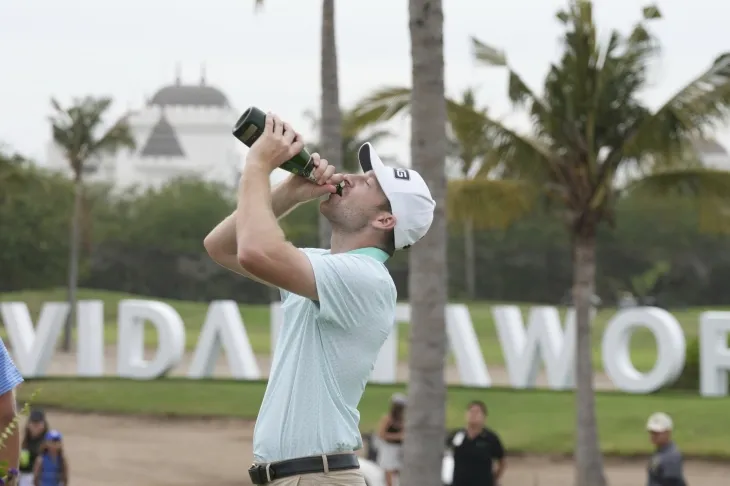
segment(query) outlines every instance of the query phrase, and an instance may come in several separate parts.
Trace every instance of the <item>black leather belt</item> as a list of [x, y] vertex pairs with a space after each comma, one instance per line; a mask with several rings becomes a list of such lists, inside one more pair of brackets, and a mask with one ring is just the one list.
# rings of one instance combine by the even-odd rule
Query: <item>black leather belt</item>
[[[299, 458], [266, 464], [253, 464], [248, 470], [252, 483], [256, 485], [262, 485], [278, 479], [299, 475], [325, 472], [325, 464], [322, 456], [313, 456], [309, 457]], [[337, 471], [353, 469], [360, 469], [359, 461], [356, 455], [352, 454], [336, 454], [332, 455], [327, 455], [327, 469], [330, 471]]]

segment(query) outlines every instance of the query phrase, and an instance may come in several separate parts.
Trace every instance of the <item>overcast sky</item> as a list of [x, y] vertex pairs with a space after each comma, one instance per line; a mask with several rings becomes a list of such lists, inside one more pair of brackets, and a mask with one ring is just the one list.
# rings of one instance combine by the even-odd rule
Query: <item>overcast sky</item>
[[[120, 2], [93, 0], [0, 0], [0, 142], [42, 161], [50, 132], [46, 119], [51, 95], [67, 102], [73, 97], [89, 94], [114, 96], [116, 113], [139, 106], [161, 86], [174, 82], [177, 62], [181, 64], [183, 82], [199, 83], [201, 65], [205, 63], [208, 83], [220, 88], [240, 112], [251, 104], [275, 111], [306, 132], [309, 128], [303, 113], [307, 109], [318, 110], [321, 0], [268, 0], [265, 9], [254, 15], [252, 0], [127, 0]], [[554, 11], [568, 0], [445, 0], [445, 44], [447, 93], [455, 95], [469, 85], [478, 87], [479, 100], [495, 114], [509, 117], [504, 71], [474, 67], [467, 38], [471, 35], [507, 51], [510, 62], [533, 87], [539, 87], [550, 62], [558, 56], [559, 25], [554, 20]], [[336, 1], [341, 100], [344, 108], [382, 85], [410, 85], [410, 67], [407, 1], [401, 0]], [[652, 85], [645, 95], [647, 102], [654, 107], [707, 67], [722, 50], [730, 50], [730, 2], [719, 0], [660, 0], [658, 4], [665, 18], [653, 25], [663, 47], [663, 56], [655, 68]], [[635, 0], [599, 0], [595, 2], [600, 29], [628, 28], [639, 18], [642, 2]], [[405, 122], [394, 125], [400, 137], [385, 149], [405, 157], [410, 135]], [[730, 129], [717, 134], [723, 145], [730, 147]]]

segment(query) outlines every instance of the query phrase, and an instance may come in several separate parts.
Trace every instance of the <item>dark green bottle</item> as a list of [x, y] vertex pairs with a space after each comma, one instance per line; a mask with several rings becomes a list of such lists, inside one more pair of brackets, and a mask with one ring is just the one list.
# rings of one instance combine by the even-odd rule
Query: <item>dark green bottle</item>
[[[246, 146], [251, 147], [262, 134], [264, 129], [266, 114], [261, 110], [255, 107], [249, 107], [239, 118], [233, 130], [233, 135]], [[304, 147], [301, 152], [279, 166], [282, 169], [310, 180], [314, 182], [312, 175], [314, 168], [314, 163], [308, 150]], [[342, 196], [342, 184], [337, 186], [337, 194]]]

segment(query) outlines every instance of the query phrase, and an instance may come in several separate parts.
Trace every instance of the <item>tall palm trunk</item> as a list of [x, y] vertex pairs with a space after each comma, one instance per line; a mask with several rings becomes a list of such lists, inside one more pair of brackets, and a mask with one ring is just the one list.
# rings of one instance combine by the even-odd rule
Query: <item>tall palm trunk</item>
[[595, 290], [596, 256], [596, 233], [594, 227], [573, 236], [573, 263], [574, 267], [573, 300], [577, 319], [576, 360], [576, 443], [575, 447], [576, 469], [575, 486], [607, 486], [603, 468], [603, 459], [600, 449], [595, 408], [594, 373], [592, 358], [591, 319], [591, 301]]
[[446, 390], [444, 378], [444, 369], [446, 353], [445, 308], [447, 297], [446, 232], [445, 209], [446, 181], [444, 164], [446, 156], [446, 110], [444, 90], [443, 27], [442, 0], [410, 0], [409, 5], [412, 65], [412, 121], [411, 154], [413, 167], [422, 174], [429, 187], [436, 202], [436, 209], [432, 226], [427, 235], [410, 250], [409, 281], [412, 323], [410, 337], [408, 398], [409, 408], [406, 419], [402, 486], [441, 486], [441, 469], [445, 432], [445, 408]]
[[[322, 155], [333, 165], [339, 169], [342, 169], [342, 123], [339, 99], [338, 65], [336, 45], [334, 0], [322, 0], [321, 62], [321, 127], [320, 140]], [[331, 225], [320, 213], [319, 218], [319, 239], [321, 248], [329, 248], [331, 235]]]
[[464, 222], [464, 249], [465, 253], [464, 257], [465, 267], [465, 287], [467, 298], [471, 300], [475, 299], [476, 290], [475, 286], [476, 272], [475, 249], [473, 222], [471, 220]]
[[70, 311], [67, 318], [64, 329], [62, 348], [63, 352], [69, 352], [71, 348], [71, 339], [72, 329], [76, 316], [77, 288], [78, 284], [79, 264], [79, 258], [81, 238], [81, 227], [83, 188], [81, 174], [76, 174], [74, 181], [74, 203], [70, 235], [69, 262], [68, 280], [67, 284], [68, 296], [68, 302], [70, 306]]

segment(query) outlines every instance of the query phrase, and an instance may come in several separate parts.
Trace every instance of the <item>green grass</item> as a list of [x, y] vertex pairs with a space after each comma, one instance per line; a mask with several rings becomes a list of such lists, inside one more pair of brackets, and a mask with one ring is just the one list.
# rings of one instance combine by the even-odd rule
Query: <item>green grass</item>
[[[51, 380], [32, 380], [22, 386], [19, 393], [20, 401], [27, 400], [33, 391], [40, 390], [34, 401], [36, 405], [86, 412], [195, 417], [233, 417], [255, 419], [266, 387], [265, 382], [248, 382], [225, 380], [206, 380], [164, 379], [152, 381], [138, 381], [115, 379], [55, 379]], [[615, 393], [596, 393], [596, 405], [602, 449], [608, 455], [635, 455], [649, 453], [651, 448], [644, 430], [645, 419], [652, 413], [661, 410], [673, 415], [676, 425], [676, 439], [688, 456], [730, 458], [730, 442], [726, 433], [730, 428], [730, 398], [708, 399], [693, 395], [667, 394], [649, 395], [634, 395]], [[482, 399], [488, 404], [490, 412], [489, 424], [500, 434], [512, 453], [571, 454], [574, 446], [574, 398], [571, 392], [493, 389], [485, 390], [451, 387], [448, 392], [447, 421], [449, 427], [461, 427], [466, 404], [473, 399]], [[373, 430], [379, 417], [383, 414], [392, 393], [404, 390], [401, 386], [371, 385], [367, 387], [359, 408], [361, 415], [361, 429], [365, 432]]]
[[[503, 365], [504, 361], [491, 312], [491, 307], [502, 303], [479, 302], [468, 304], [474, 325], [487, 365]], [[241, 314], [255, 354], [270, 354], [270, 319], [268, 306], [249, 306], [240, 306]], [[120, 300], [132, 298], [149, 298], [114, 292], [87, 290], [79, 291], [79, 300], [102, 300], [104, 304], [105, 326], [105, 341], [109, 344], [116, 344], [116, 327], [118, 304]], [[175, 308], [181, 316], [186, 327], [186, 337], [188, 350], [194, 348], [207, 311], [207, 304], [195, 302], [164, 300]], [[64, 289], [58, 289], [51, 291], [30, 291], [0, 294], [0, 301], [22, 301], [27, 303], [34, 321], [38, 316], [43, 302], [64, 301], [66, 297]], [[652, 335], [647, 331], [635, 332], [631, 341], [631, 356], [638, 370], [649, 370], [654, 364], [656, 356], [656, 346]], [[601, 367], [601, 338], [606, 324], [616, 311], [612, 309], [599, 310], [594, 323], [593, 346], [594, 361], [597, 367]], [[672, 312], [680, 323], [688, 340], [697, 336], [700, 313], [708, 308], [676, 311]], [[406, 359], [408, 352], [408, 324], [400, 324], [399, 329], [399, 355], [401, 359]], [[152, 347], [156, 345], [156, 334], [153, 326], [145, 326], [145, 343]], [[521, 306], [525, 323], [530, 305]], [[1, 335], [5, 336], [3, 328]]]

